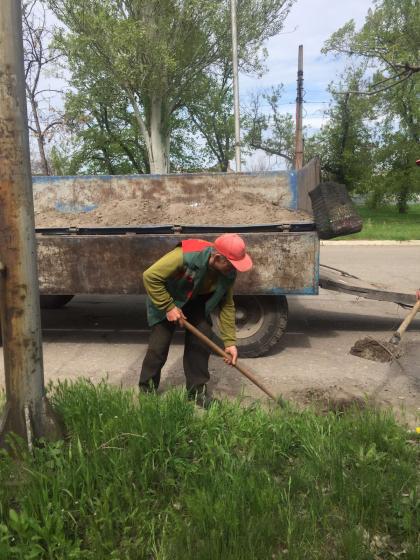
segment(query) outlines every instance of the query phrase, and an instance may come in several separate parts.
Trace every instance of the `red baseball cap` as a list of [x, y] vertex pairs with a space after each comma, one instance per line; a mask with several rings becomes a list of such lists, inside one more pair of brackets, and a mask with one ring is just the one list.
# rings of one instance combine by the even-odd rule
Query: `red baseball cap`
[[214, 245], [217, 252], [224, 256], [238, 271], [243, 272], [250, 270], [253, 265], [251, 257], [246, 252], [246, 248], [245, 243], [239, 235], [226, 233], [220, 236], [215, 240]]

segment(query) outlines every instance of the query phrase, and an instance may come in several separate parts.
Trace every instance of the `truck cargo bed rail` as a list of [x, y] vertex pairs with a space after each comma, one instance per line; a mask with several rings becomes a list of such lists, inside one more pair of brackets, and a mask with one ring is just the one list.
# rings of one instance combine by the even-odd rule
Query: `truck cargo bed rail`
[[69, 235], [73, 234], [84, 235], [110, 235], [139, 234], [181, 234], [230, 233], [251, 233], [274, 232], [298, 232], [313, 231], [317, 228], [314, 223], [306, 222], [300, 222], [273, 224], [231, 225], [182, 225], [172, 224], [114, 227], [78, 227], [44, 228], [36, 228], [36, 233], [43, 235]]

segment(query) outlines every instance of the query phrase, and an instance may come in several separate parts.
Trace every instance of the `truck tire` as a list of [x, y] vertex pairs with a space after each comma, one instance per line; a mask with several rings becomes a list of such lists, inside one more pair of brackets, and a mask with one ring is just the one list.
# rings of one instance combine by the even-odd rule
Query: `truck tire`
[[57, 309], [62, 307], [68, 303], [74, 296], [72, 295], [57, 295], [48, 294], [44, 295], [40, 295], [40, 305], [42, 309]]
[[[280, 340], [286, 329], [288, 317], [288, 306], [286, 296], [235, 296], [236, 318], [236, 328], [237, 344], [239, 357], [248, 358], [263, 356]], [[214, 329], [219, 336], [218, 320], [213, 316]]]

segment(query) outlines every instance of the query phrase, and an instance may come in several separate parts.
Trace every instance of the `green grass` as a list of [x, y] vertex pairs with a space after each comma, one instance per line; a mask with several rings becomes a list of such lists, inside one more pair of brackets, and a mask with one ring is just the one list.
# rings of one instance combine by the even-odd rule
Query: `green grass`
[[369, 409], [320, 416], [313, 411], [298, 412], [291, 408], [242, 408], [239, 403], [221, 402], [200, 415], [182, 392], [169, 392], [163, 396], [138, 395], [102, 384], [95, 387], [85, 380], [72, 384], [59, 384], [49, 395], [54, 406], [63, 416], [69, 431], [68, 440], [36, 448], [33, 456], [15, 441], [13, 458], [4, 452], [0, 461], [0, 559], [108, 559], [201, 560], [342, 559], [357, 560], [402, 558], [410, 560], [419, 559], [418, 439], [395, 422], [391, 414]]
[[361, 232], [339, 238], [343, 240], [348, 239], [390, 240], [420, 240], [420, 204], [409, 205], [409, 210], [407, 214], [399, 214], [395, 206], [386, 206], [378, 208], [374, 210], [364, 206], [358, 207], [358, 210], [363, 219], [363, 228]]

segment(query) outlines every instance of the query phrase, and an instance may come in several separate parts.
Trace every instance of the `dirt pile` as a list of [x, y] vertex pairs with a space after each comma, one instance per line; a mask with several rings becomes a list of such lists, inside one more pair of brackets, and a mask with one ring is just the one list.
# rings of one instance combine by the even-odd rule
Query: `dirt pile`
[[369, 337], [367, 337], [355, 342], [354, 346], [350, 349], [350, 354], [366, 359], [383, 363], [390, 362], [401, 357], [401, 350], [395, 345], [387, 341], [379, 341]]
[[303, 211], [290, 210], [273, 203], [263, 200], [259, 196], [246, 193], [232, 200], [221, 199], [212, 200], [210, 204], [201, 201], [181, 202], [174, 202], [167, 207], [163, 201], [130, 199], [109, 201], [100, 205], [91, 211], [75, 213], [58, 211], [54, 210], [41, 212], [35, 211], [35, 220], [37, 228], [60, 227], [100, 227], [154, 225], [160, 224], [183, 225], [222, 225], [288, 223], [314, 220], [309, 214]]

